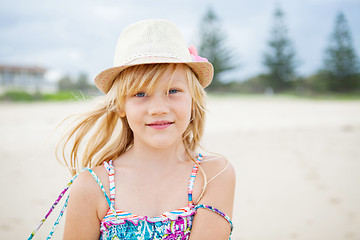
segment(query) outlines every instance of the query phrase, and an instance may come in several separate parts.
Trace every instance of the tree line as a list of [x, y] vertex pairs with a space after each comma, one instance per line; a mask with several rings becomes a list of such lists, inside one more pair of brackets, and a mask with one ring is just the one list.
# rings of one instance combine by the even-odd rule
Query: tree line
[[91, 95], [98, 94], [98, 91], [96, 87], [92, 84], [90, 84], [87, 74], [83, 73], [81, 73], [76, 77], [72, 77], [68, 75], [66, 75], [60, 78], [57, 83], [57, 87], [58, 91], [78, 91], [86, 95]]
[[[329, 42], [325, 51], [322, 67], [309, 76], [301, 76], [297, 71], [299, 63], [294, 46], [288, 35], [288, 29], [285, 20], [285, 13], [281, 8], [277, 7], [274, 11], [272, 24], [266, 50], [263, 54], [262, 61], [265, 71], [251, 78], [241, 81], [236, 80], [228, 82], [224, 82], [224, 73], [240, 68], [239, 55], [233, 47], [229, 47], [226, 41], [227, 39], [221, 21], [212, 8], [208, 8], [200, 22], [199, 31], [199, 54], [203, 57], [207, 58], [214, 66], [214, 77], [212, 83], [207, 89], [210, 92], [258, 93], [270, 93], [293, 92], [297, 94], [306, 95], [320, 93], [347, 93], [351, 92], [360, 93], [360, 63], [353, 45], [350, 30], [344, 13], [340, 12], [336, 16], [334, 28], [329, 38]], [[76, 78], [67, 75], [58, 80], [58, 91], [79, 91], [86, 95], [95, 95], [99, 94], [94, 85], [89, 83], [87, 75], [82, 73]]]
[[331, 33], [327, 47], [324, 53], [324, 57], [322, 67], [313, 74], [305, 77], [298, 74], [297, 69], [299, 65], [295, 49], [291, 40], [288, 35], [288, 29], [286, 25], [284, 11], [279, 7], [275, 9], [273, 16], [273, 23], [267, 45], [267, 49], [263, 54], [262, 63], [266, 71], [242, 82], [234, 81], [225, 83], [222, 79], [224, 73], [239, 67], [238, 57], [233, 49], [226, 44], [226, 36], [222, 28], [220, 19], [210, 7], [203, 17], [200, 24], [200, 35], [199, 54], [204, 57], [208, 58], [213, 65], [215, 70], [213, 82], [207, 89], [211, 92], [219, 92], [262, 93], [266, 92], [275, 93], [294, 91], [300, 94], [327, 93], [338, 92], [344, 93], [353, 92], [360, 92], [360, 66], [358, 58], [352, 42], [351, 33], [345, 16], [343, 12], [339, 12], [336, 17], [333, 31]]

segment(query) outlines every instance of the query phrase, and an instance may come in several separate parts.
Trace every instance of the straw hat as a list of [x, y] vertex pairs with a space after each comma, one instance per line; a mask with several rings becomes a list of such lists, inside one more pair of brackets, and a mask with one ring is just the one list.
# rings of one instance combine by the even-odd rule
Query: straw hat
[[205, 58], [199, 57], [196, 50], [193, 46], [189, 49], [175, 24], [166, 20], [145, 20], [131, 25], [124, 29], [118, 40], [115, 52], [114, 61], [114, 67], [105, 70], [98, 74], [95, 79], [95, 84], [102, 92], [107, 93], [110, 89], [116, 76], [123, 70], [129, 67], [142, 64], [167, 63], [183, 63], [187, 65], [194, 71], [198, 78], [201, 85], [205, 88], [211, 83], [213, 76], [213, 65]]

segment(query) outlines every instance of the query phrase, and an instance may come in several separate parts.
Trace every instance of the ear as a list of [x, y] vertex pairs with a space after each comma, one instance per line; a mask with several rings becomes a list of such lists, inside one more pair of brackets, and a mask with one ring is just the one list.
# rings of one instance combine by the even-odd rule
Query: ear
[[118, 111], [119, 116], [122, 118], [126, 116], [125, 110], [121, 109]]

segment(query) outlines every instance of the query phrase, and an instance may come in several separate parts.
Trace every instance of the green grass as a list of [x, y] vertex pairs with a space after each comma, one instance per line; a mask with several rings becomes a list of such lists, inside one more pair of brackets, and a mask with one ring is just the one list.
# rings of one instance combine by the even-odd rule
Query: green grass
[[77, 100], [85, 98], [79, 93], [70, 92], [66, 91], [62, 91], [64, 92], [60, 92], [53, 94], [46, 94], [42, 95], [42, 100], [45, 101], [58, 101], [73, 100]]
[[8, 91], [1, 95], [0, 99], [6, 101], [32, 101], [34, 97], [33, 96], [32, 94], [26, 92], [18, 91]]
[[81, 92], [67, 91], [61, 91], [53, 94], [49, 94], [33, 93], [33, 94], [23, 91], [8, 91], [1, 95], [0, 96], [0, 101], [23, 102], [45, 101], [73, 101], [81, 99], [88, 99], [91, 97], [89, 96], [85, 96], [80, 93]]

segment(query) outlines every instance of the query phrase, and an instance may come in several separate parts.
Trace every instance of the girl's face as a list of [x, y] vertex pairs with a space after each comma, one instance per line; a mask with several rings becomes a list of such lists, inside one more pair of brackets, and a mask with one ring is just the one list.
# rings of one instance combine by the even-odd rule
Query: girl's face
[[185, 70], [183, 65], [179, 65], [173, 74], [170, 68], [158, 79], [150, 94], [146, 89], [142, 89], [132, 95], [126, 97], [124, 108], [128, 123], [134, 134], [134, 146], [141, 145], [146, 145], [153, 148], [161, 149], [179, 146], [182, 142], [182, 135], [189, 125], [191, 116], [192, 101], [186, 77]]

